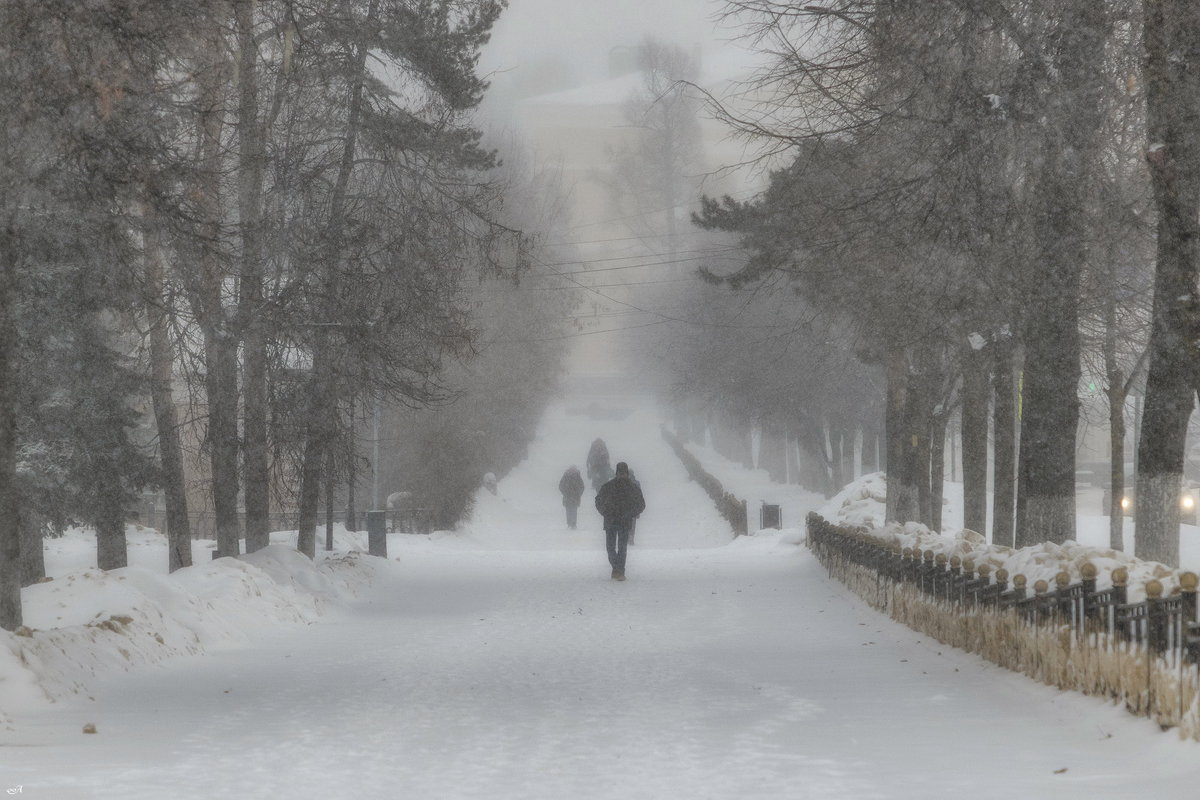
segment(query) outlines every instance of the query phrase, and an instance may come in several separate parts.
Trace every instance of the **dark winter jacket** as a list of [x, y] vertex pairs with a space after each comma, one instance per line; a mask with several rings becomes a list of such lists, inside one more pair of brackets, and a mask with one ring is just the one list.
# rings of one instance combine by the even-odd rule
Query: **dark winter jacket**
[[626, 528], [645, 510], [645, 502], [640, 486], [626, 475], [618, 475], [600, 488], [595, 500], [595, 506], [604, 519], [604, 530]]
[[579, 507], [585, 486], [583, 479], [578, 469], [570, 466], [563, 474], [558, 485], [559, 490], [563, 497], [563, 505], [567, 507]]

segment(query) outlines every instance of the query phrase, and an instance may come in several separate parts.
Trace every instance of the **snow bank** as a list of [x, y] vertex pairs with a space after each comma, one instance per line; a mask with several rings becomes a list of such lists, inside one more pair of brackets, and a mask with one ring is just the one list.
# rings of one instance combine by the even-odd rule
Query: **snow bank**
[[[138, 565], [105, 572], [92, 567], [68, 569], [22, 591], [25, 626], [14, 632], [0, 631], [0, 709], [13, 711], [28, 703], [50, 701], [72, 694], [87, 694], [90, 683], [97, 677], [245, 640], [272, 625], [309, 623], [351, 596], [390, 563], [358, 552], [320, 553], [315, 563], [285, 543], [275, 543], [253, 554], [207, 561], [169, 574]], [[74, 562], [95, 538], [76, 530], [54, 545], [63, 562]], [[161, 535], [139, 531], [138, 542], [144, 544]]]
[[816, 512], [833, 523], [865, 528], [868, 533], [886, 542], [909, 548], [973, 560], [976, 565], [989, 564], [993, 572], [1002, 567], [1012, 577], [1024, 575], [1030, 588], [1039, 580], [1045, 580], [1050, 587], [1055, 586], [1055, 575], [1065, 570], [1075, 583], [1081, 579], [1080, 569], [1085, 562], [1095, 565], [1099, 571], [1097, 582], [1098, 590], [1112, 587], [1111, 575], [1114, 568], [1123, 567], [1128, 573], [1128, 602], [1139, 602], [1145, 598], [1144, 584], [1151, 579], [1160, 580], [1167, 596], [1176, 588], [1181, 571], [1158, 562], [1139, 560], [1124, 552], [1067, 541], [1060, 544], [1044, 543], [1017, 549], [987, 543], [983, 536], [973, 531], [961, 530], [955, 535], [938, 534], [918, 522], [882, 524], [885, 517], [886, 480], [883, 473], [872, 473], [850, 484]]
[[818, 514], [832, 522], [860, 527], [873, 528], [884, 525], [886, 509], [886, 479], [884, 473], [878, 472], [866, 475], [848, 484], [824, 505], [817, 510]]

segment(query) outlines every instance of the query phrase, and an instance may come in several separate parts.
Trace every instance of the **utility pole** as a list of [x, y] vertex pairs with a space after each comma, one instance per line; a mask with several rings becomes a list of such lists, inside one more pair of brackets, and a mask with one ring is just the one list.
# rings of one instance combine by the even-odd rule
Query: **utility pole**
[[372, 498], [372, 510], [380, 510], [379, 485], [380, 457], [380, 429], [381, 407], [380, 401], [377, 397], [374, 404], [373, 421], [373, 452], [372, 469], [373, 475]]

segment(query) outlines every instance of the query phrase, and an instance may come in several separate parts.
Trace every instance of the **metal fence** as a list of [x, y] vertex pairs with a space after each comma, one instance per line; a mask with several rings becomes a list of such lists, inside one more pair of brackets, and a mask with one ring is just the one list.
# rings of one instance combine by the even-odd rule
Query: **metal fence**
[[1177, 588], [1167, 596], [1159, 579], [1146, 581], [1143, 601], [1128, 603], [1128, 573], [1122, 566], [1110, 571], [1111, 587], [1097, 589], [1100, 570], [1092, 563], [1083, 563], [1077, 580], [1067, 571], [1058, 572], [1053, 586], [1041, 579], [1030, 587], [1025, 576], [928, 550], [902, 548], [855, 528], [832, 524], [815, 513], [807, 518], [808, 545], [829, 572], [877, 608], [913, 628], [1058, 687], [1106, 695], [1168, 727], [1179, 726], [1183, 734], [1200, 740], [1200, 625], [1197, 621], [1197, 574], [1180, 573]]
[[[386, 518], [389, 532], [416, 533], [430, 533], [433, 529], [433, 514], [429, 509], [412, 507], [388, 509]], [[214, 539], [216, 535], [215, 513], [210, 511], [191, 511], [188, 516], [193, 539]], [[165, 533], [168, 529], [165, 510], [147, 504], [143, 506], [135, 519], [138, 523]], [[274, 531], [284, 531], [295, 530], [298, 525], [298, 511], [281, 511], [269, 513], [269, 530]], [[366, 530], [366, 511], [360, 511], [351, 516], [346, 510], [334, 510], [333, 523], [344, 524], [347, 530]], [[323, 531], [326, 524], [326, 512], [322, 509], [318, 515], [318, 531]], [[238, 511], [239, 529], [245, 530], [245, 512]]]

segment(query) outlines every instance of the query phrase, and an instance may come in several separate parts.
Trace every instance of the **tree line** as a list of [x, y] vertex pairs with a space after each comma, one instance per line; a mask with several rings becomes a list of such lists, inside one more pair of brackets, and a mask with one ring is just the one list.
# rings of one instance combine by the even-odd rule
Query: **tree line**
[[712, 103], [716, 111], [771, 167], [765, 189], [750, 199], [705, 196], [694, 221], [742, 250], [740, 261], [716, 260], [705, 270], [711, 282], [791, 297], [785, 323], [755, 335], [750, 327], [703, 327], [680, 371], [685, 395], [720, 399], [744, 420], [812, 430], [810, 450], [830, 459], [828, 432], [884, 423], [889, 519], [939, 525], [946, 426], [957, 420], [961, 435], [966, 527], [986, 532], [989, 460], [993, 476], [992, 541], [1019, 546], [1075, 538], [1076, 441], [1081, 422], [1080, 394], [1091, 388], [1107, 400], [1111, 458], [1111, 544], [1121, 548], [1126, 400], [1133, 391], [1145, 396], [1136, 456], [1136, 555], [1146, 559], [1178, 563], [1180, 490], [1187, 426], [1197, 392], [1197, 213], [1200, 8], [1178, 0], [1003, 0], [838, 0], [817, 4], [754, 0], [730, 0], [725, 12], [763, 59], [736, 99]]
[[[471, 120], [488, 87], [476, 64], [505, 0], [202, 0], [186, 4], [156, 0], [15, 0], [0, 7], [0, 114], [0, 205], [5, 219], [0, 239], [0, 627], [20, 625], [20, 586], [38, 574], [43, 525], [77, 521], [95, 527], [100, 569], [126, 565], [125, 520], [144, 488], [161, 487], [165, 499], [171, 571], [191, 563], [186, 457], [203, 454], [204, 504], [212, 504], [217, 556], [266, 546], [273, 509], [286, 502], [297, 510], [299, 550], [314, 557], [321, 496], [331, 503], [335, 484], [360, 474], [363, 411], [376, 405], [422, 408], [453, 399], [465, 378], [457, 365], [483, 353], [504, 364], [489, 329], [520, 314], [513, 307], [485, 320], [483, 293], [511, 286], [539, 265], [534, 213], [512, 214], [504, 201], [515, 192], [533, 193], [540, 177], [504, 168]], [[540, 348], [544, 360], [533, 386], [546, 384], [556, 368], [553, 347]], [[548, 312], [536, 321], [545, 335], [561, 323]]]

